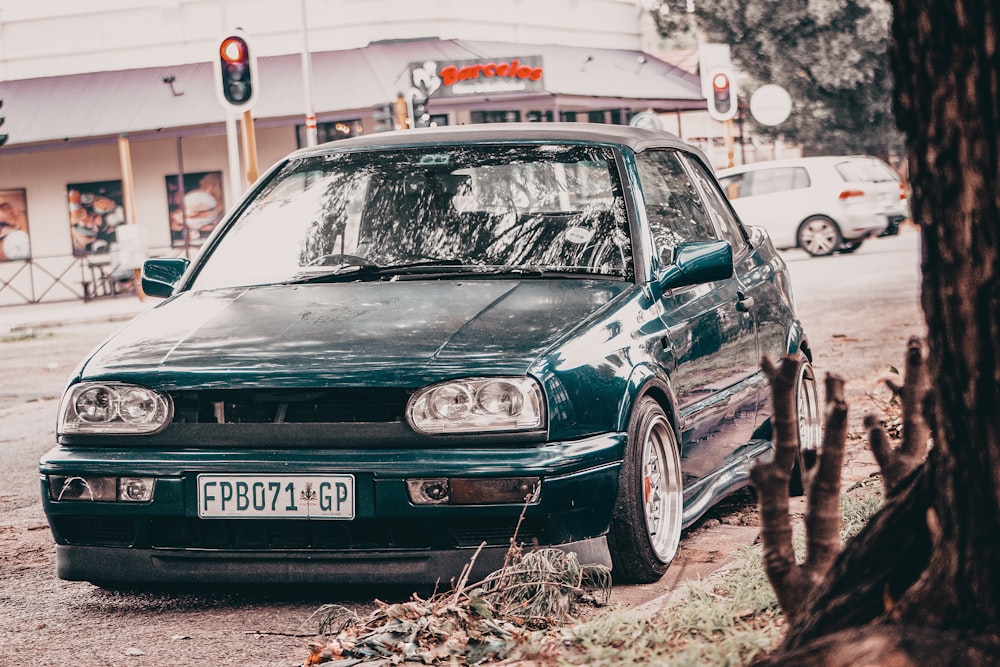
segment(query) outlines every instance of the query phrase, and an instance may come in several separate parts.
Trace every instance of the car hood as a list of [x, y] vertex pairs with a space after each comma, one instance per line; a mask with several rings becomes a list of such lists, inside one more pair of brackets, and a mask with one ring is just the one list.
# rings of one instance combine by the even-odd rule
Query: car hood
[[548, 349], [630, 286], [625, 282], [596, 280], [475, 280], [457, 281], [413, 281], [267, 286], [180, 294], [141, 315], [104, 343], [81, 369], [83, 379], [120, 379], [169, 388], [193, 387], [378, 385], [414, 386], [448, 377], [482, 374], [523, 374]]

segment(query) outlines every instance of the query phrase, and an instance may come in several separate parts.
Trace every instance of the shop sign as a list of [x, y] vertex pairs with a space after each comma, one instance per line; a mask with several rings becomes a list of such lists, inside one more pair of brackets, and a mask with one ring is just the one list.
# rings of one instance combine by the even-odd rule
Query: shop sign
[[544, 71], [541, 56], [523, 56], [514, 58], [503, 58], [450, 61], [427, 61], [420, 63], [411, 63], [409, 68], [413, 85], [426, 96], [435, 98], [534, 92], [544, 91], [543, 80]]

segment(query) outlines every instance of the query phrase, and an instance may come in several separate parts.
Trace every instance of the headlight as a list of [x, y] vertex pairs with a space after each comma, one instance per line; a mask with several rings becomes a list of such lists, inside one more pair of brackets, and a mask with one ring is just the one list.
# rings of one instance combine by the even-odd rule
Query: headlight
[[171, 419], [172, 405], [168, 396], [141, 386], [111, 382], [107, 383], [83, 383], [71, 386], [64, 396], [59, 413], [58, 434], [144, 434], [156, 432], [166, 426]]
[[527, 377], [507, 378], [473, 378], [450, 381], [422, 389], [412, 396], [407, 407], [407, 417], [410, 424], [417, 431], [430, 434], [528, 430], [541, 428], [543, 424], [543, 398], [541, 389], [536, 381]]

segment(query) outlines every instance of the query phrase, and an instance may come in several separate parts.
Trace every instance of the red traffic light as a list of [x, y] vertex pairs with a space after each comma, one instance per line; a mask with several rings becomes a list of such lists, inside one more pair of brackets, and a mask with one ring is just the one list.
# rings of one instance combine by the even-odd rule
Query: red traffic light
[[247, 64], [248, 55], [249, 51], [246, 42], [241, 37], [231, 36], [224, 39], [221, 44], [219, 49], [221, 58], [230, 63], [240, 63]]
[[707, 91], [708, 97], [708, 111], [713, 118], [720, 121], [725, 121], [734, 117], [737, 110], [737, 96], [735, 82], [731, 73], [725, 70], [716, 70], [710, 74], [711, 91]]
[[239, 34], [229, 34], [220, 40], [218, 52], [219, 56], [219, 66], [217, 71], [220, 75], [218, 82], [220, 99], [224, 105], [242, 109], [249, 107], [254, 102], [256, 91], [256, 80], [255, 65], [247, 38]]

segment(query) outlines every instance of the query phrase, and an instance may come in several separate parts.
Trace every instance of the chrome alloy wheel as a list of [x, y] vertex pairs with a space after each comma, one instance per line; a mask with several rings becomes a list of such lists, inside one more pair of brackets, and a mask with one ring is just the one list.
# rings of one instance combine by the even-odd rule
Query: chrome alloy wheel
[[803, 490], [808, 487], [816, 468], [822, 448], [822, 419], [814, 370], [809, 362], [803, 358], [798, 374], [796, 404], [799, 445], [798, 466]]
[[650, 544], [657, 558], [666, 563], [673, 559], [679, 546], [681, 530], [682, 500], [680, 465], [672, 427], [666, 418], [661, 414], [650, 420], [642, 437], [642, 456], [641, 460], [643, 508]]

